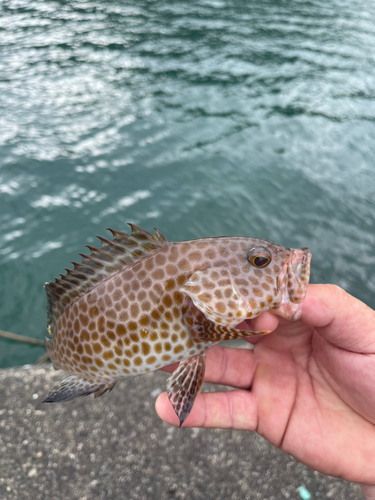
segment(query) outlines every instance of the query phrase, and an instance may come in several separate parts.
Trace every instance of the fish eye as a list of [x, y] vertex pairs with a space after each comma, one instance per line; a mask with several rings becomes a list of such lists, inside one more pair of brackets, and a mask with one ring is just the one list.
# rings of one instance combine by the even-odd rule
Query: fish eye
[[251, 260], [251, 264], [255, 266], [256, 267], [261, 268], [266, 266], [269, 264], [270, 260], [269, 258], [262, 256], [254, 256]]
[[247, 257], [247, 259], [251, 265], [252, 265], [257, 268], [263, 268], [267, 266], [271, 261], [271, 255], [269, 251], [265, 248], [263, 247], [257, 247], [249, 250]]

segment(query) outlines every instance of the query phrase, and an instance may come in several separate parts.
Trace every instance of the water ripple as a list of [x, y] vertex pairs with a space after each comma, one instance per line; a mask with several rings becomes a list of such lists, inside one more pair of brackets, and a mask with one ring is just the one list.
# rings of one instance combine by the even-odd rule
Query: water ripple
[[[124, 230], [127, 221], [150, 229], [155, 225], [172, 240], [224, 234], [242, 234], [270, 238], [289, 245], [310, 246], [313, 251], [313, 281], [334, 281], [370, 304], [375, 303], [374, 237], [375, 85], [375, 3], [362, 0], [309, 1], [279, 2], [275, 0], [237, 2], [217, 0], [169, 1], [67, 1], [5, 0], [0, 9], [0, 328], [43, 338], [45, 326], [43, 282], [51, 279], [107, 226]], [[30, 362], [31, 353], [27, 349], [16, 354], [15, 362]], [[8, 364], [7, 354], [0, 354], [0, 366]]]

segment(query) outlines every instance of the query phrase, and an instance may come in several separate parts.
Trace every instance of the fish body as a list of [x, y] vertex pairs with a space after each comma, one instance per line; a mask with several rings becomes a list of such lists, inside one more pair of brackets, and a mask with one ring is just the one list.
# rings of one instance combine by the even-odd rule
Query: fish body
[[113, 240], [101, 238], [102, 248], [90, 247], [91, 255], [82, 255], [83, 260], [58, 279], [45, 285], [48, 302], [48, 330], [52, 337], [46, 339], [46, 346], [54, 367], [68, 372], [70, 376], [52, 390], [45, 402], [67, 401], [94, 392], [96, 397], [113, 388], [117, 380], [149, 372], [179, 361], [179, 367], [167, 381], [168, 396], [182, 424], [189, 413], [203, 382], [205, 363], [205, 352], [217, 342], [265, 333], [244, 331], [234, 328], [244, 320], [252, 318], [267, 310], [290, 319], [298, 319], [308, 283], [311, 254], [308, 249], [292, 249], [261, 239], [242, 237], [218, 237], [170, 243], [156, 230], [154, 236], [131, 224], [131, 235], [112, 230]]

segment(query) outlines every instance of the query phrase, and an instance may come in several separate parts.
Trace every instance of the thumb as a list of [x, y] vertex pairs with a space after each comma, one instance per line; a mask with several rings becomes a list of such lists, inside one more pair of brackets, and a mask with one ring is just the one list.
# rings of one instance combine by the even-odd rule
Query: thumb
[[303, 303], [301, 321], [308, 325], [314, 326], [320, 335], [326, 340], [336, 346], [353, 352], [362, 353], [375, 353], [375, 311], [357, 299], [352, 296], [336, 285], [309, 285], [306, 297]]

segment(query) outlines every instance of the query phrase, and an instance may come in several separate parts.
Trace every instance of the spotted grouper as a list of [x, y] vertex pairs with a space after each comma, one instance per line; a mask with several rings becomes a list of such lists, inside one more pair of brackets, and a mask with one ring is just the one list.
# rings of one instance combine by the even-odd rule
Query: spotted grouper
[[189, 414], [202, 385], [205, 369], [205, 352], [218, 342], [263, 334], [267, 332], [241, 330], [236, 328], [243, 320], [254, 318], [265, 310], [292, 320], [299, 318], [309, 279], [311, 254], [308, 248], [291, 249], [263, 239], [243, 237], [217, 237], [170, 243], [157, 229], [153, 235], [130, 223], [131, 235], [112, 230], [113, 240], [100, 237], [101, 248], [89, 247], [90, 255], [81, 254], [82, 263], [73, 263], [75, 269], [66, 269], [67, 273], [45, 285], [47, 295], [48, 331], [52, 338], [46, 338], [45, 343], [54, 367], [68, 372], [69, 376], [53, 388], [44, 402], [59, 402], [94, 393], [96, 397], [112, 389], [117, 380], [146, 373], [177, 362], [179, 366], [167, 380], [168, 397], [179, 419], [181, 425]]

